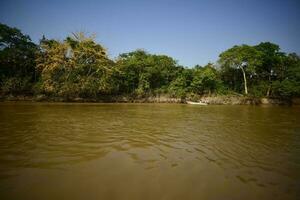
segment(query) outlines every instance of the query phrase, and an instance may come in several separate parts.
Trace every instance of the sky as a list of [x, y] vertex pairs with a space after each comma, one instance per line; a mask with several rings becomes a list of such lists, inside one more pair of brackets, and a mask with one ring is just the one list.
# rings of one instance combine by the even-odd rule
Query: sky
[[168, 0], [80, 0], [48, 0], [0, 0], [0, 22], [20, 29], [24, 33], [29, 35], [35, 43], [44, 35], [48, 38], [62, 40], [72, 32], [84, 31], [89, 34], [96, 34], [96, 40], [107, 49], [111, 58], [115, 58], [121, 53], [129, 52], [138, 49], [143, 49], [150, 53], [168, 55], [177, 60], [179, 64], [191, 67], [197, 64], [204, 65], [209, 62], [215, 62], [221, 52], [235, 45], [246, 44], [253, 45], [267, 41], [280, 45], [282, 51], [300, 53], [300, 0]]

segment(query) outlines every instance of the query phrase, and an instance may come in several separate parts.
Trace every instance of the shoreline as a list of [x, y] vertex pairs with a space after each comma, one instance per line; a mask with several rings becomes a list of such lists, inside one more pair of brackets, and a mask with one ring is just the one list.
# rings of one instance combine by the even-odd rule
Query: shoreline
[[70, 103], [165, 103], [184, 104], [188, 101], [200, 102], [199, 101], [207, 103], [209, 105], [300, 105], [300, 98], [287, 99], [279, 98], [264, 98], [241, 96], [226, 95], [222, 96], [201, 96], [193, 98], [180, 98], [170, 97], [165, 95], [155, 96], [142, 97], [122, 96], [104, 96], [97, 98], [70, 98], [54, 97], [50, 97], [43, 95], [32, 96], [28, 95], [19, 95], [17, 96], [8, 95], [4, 96], [0, 96], [0, 102], [44, 102], [53, 103], [57, 102]]

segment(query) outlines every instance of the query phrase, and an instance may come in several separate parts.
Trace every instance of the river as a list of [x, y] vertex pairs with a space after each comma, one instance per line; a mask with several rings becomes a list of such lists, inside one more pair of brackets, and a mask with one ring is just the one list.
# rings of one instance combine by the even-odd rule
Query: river
[[232, 199], [298, 199], [300, 194], [300, 107], [276, 106], [206, 106], [175, 104], [93, 104], [51, 103], [18, 103], [0, 103], [0, 199], [28, 200], [67, 199], [131, 199], [183, 199]]

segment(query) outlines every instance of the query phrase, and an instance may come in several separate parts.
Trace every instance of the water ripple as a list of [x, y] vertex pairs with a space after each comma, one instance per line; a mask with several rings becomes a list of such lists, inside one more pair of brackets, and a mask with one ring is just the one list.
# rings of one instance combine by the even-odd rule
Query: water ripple
[[[98, 161], [102, 163], [109, 163], [113, 156], [120, 156], [125, 163], [132, 163], [148, 171], [160, 170], [166, 174], [170, 170], [178, 170], [179, 174], [204, 177], [198, 173], [204, 169], [208, 174], [217, 174], [212, 177], [216, 180], [220, 180], [222, 176], [228, 178], [233, 182], [260, 187], [294, 191], [300, 180], [300, 124], [300, 114], [297, 109], [276, 107], [272, 108], [254, 107], [191, 107], [179, 105], [93, 105], [86, 106], [82, 105], [68, 106], [67, 105], [1, 105], [0, 118], [1, 133], [0, 138], [0, 180], [8, 180], [20, 174], [22, 170], [31, 168], [40, 169], [55, 169], [64, 170], [76, 165]], [[123, 165], [113, 164], [111, 168], [117, 170]]]

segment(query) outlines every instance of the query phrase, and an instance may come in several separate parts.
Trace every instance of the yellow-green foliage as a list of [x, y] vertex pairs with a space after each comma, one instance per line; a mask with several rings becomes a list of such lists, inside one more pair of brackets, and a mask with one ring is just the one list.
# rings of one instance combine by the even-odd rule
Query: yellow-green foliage
[[41, 46], [42, 50], [36, 59], [37, 67], [41, 74], [42, 86], [41, 84], [42, 89], [45, 93], [67, 97], [74, 97], [78, 96], [83, 97], [90, 96], [94, 97], [98, 94], [104, 94], [109, 93], [111, 89], [109, 85], [109, 77], [112, 73], [111, 65], [113, 62], [108, 59], [106, 51], [102, 46], [96, 43], [92, 37], [86, 37], [81, 32], [70, 37], [63, 41], [45, 40], [41, 42]]
[[141, 49], [120, 55], [115, 61], [109, 59], [106, 49], [95, 41], [95, 36], [86, 37], [82, 32], [74, 33], [63, 41], [53, 40], [42, 38], [39, 45], [34, 44], [27, 35], [22, 34], [20, 30], [0, 23], [0, 94], [9, 95], [45, 94], [51, 96], [69, 98], [97, 98], [104, 95], [130, 95], [141, 97], [156, 94], [167, 93], [171, 96], [182, 97], [216, 94], [245, 93], [243, 94], [259, 97], [263, 96], [288, 97], [300, 96], [300, 57], [295, 54], [287, 54], [281, 51], [278, 45], [268, 42], [263, 42], [255, 46], [245, 45], [235, 46], [221, 53], [217, 63], [204, 66], [187, 67], [181, 66], [171, 56], [151, 54]]

